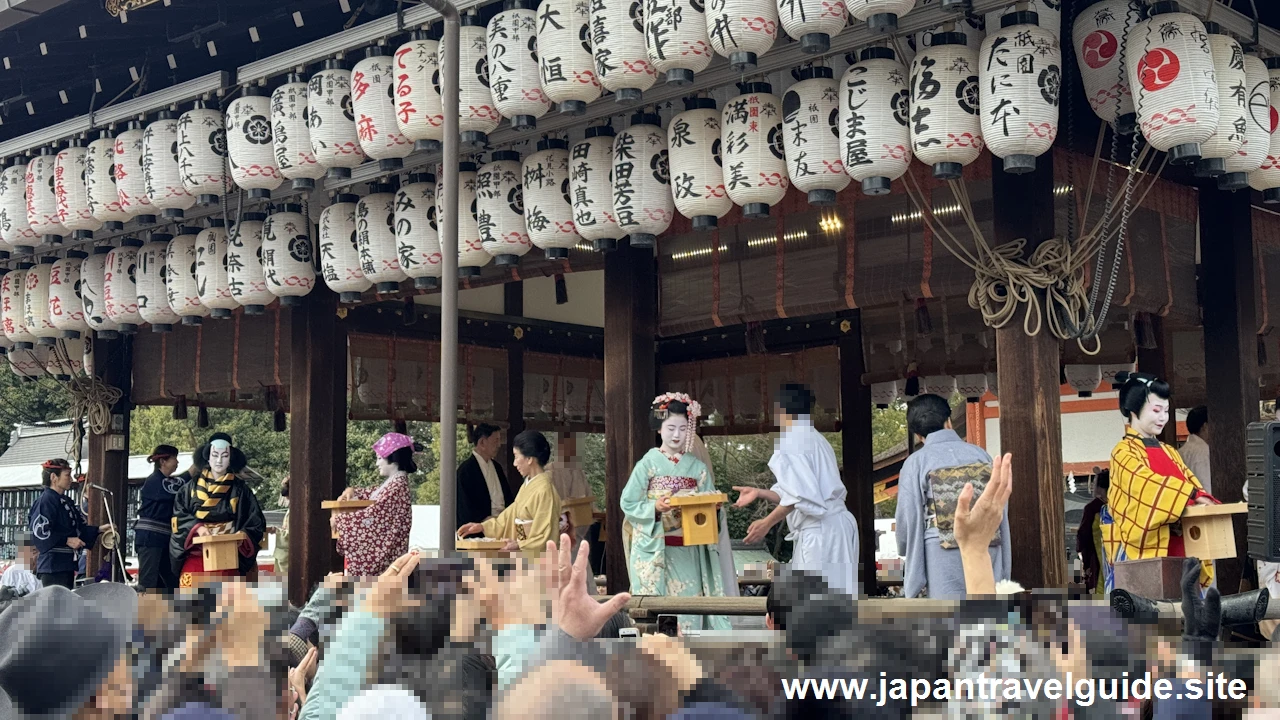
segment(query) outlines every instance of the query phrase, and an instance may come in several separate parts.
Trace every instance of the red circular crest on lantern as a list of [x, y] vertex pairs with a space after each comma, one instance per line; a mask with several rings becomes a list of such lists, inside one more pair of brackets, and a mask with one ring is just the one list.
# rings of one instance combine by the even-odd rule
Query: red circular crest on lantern
[[1139, 79], [1145, 89], [1150, 92], [1154, 92], [1169, 86], [1177, 79], [1180, 71], [1180, 62], [1176, 54], [1167, 48], [1156, 48], [1147, 52], [1139, 63], [1138, 72]]
[[1277, 128], [1280, 123], [1280, 113], [1274, 106], [1270, 108], [1270, 124], [1269, 133], [1274, 134]]
[[1099, 29], [1089, 34], [1083, 42], [1083, 53], [1086, 64], [1093, 69], [1099, 69], [1108, 64], [1115, 55], [1118, 49], [1118, 43], [1114, 35], [1108, 31]]

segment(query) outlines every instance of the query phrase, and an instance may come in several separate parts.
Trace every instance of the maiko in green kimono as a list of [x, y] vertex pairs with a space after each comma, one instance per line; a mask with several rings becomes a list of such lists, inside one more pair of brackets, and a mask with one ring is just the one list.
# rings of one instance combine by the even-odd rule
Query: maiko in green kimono
[[[621, 507], [631, 528], [629, 567], [632, 595], [690, 597], [724, 595], [717, 549], [714, 545], [685, 546], [678, 510], [668, 504], [667, 499], [680, 492], [715, 492], [708, 468], [688, 450], [699, 413], [698, 405], [683, 394], [668, 394], [655, 399], [650, 421], [662, 437], [662, 446], [650, 450], [634, 468], [621, 497]], [[730, 630], [726, 616], [680, 615], [679, 622], [682, 633], [702, 629]]]

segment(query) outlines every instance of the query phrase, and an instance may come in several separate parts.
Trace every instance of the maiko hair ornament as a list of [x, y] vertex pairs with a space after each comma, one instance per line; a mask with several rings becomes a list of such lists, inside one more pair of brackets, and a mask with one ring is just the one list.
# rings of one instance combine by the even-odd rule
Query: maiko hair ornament
[[696, 433], [697, 422], [702, 413], [701, 406], [684, 393], [666, 393], [655, 398], [652, 403], [652, 420], [657, 428], [673, 414], [683, 414], [686, 418], [688, 431], [686, 435], [682, 452], [688, 452], [692, 449], [693, 438]]

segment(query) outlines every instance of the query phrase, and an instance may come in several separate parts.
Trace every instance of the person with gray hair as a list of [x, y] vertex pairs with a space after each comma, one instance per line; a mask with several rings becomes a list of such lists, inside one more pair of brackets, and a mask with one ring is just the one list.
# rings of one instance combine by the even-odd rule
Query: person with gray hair
[[570, 660], [552, 660], [529, 672], [504, 695], [494, 708], [494, 720], [617, 720], [620, 716], [620, 705], [601, 674], [596, 670]]

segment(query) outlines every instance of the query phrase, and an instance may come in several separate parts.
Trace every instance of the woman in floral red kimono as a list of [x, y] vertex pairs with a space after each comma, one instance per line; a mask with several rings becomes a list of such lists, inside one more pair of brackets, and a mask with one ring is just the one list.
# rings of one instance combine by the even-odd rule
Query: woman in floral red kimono
[[409, 436], [390, 432], [374, 444], [378, 473], [387, 479], [377, 488], [347, 488], [338, 499], [373, 500], [374, 504], [361, 510], [333, 515], [331, 523], [339, 535], [338, 549], [345, 559], [346, 575], [354, 577], [376, 577], [407, 551], [412, 517], [409, 475], [418, 469], [412, 458], [416, 445]]

